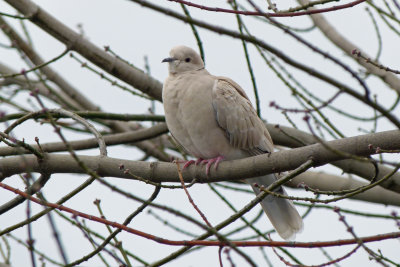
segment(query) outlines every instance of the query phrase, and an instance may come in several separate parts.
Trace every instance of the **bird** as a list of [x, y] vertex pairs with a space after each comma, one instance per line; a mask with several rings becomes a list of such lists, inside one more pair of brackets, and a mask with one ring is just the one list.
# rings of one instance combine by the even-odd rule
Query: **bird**
[[[166, 122], [171, 135], [179, 147], [197, 159], [184, 162], [183, 170], [192, 164], [206, 164], [206, 172], [208, 175], [212, 164], [216, 169], [221, 161], [239, 159], [267, 153], [273, 153], [274, 147], [272, 139], [265, 125], [256, 112], [244, 90], [230, 78], [212, 75], [206, 70], [203, 60], [195, 50], [186, 46], [180, 45], [172, 48], [168, 57], [161, 61], [168, 64], [169, 74], [163, 85], [162, 96]], [[260, 203], [264, 211], [278, 234], [285, 240], [294, 240], [296, 233], [303, 230], [303, 221], [291, 200], [271, 195], [267, 195]], [[260, 186], [266, 187], [278, 179], [275, 173], [247, 179], [247, 183], [251, 185], [255, 194], [260, 194]], [[281, 186], [275, 191], [281, 194], [288, 195]]]

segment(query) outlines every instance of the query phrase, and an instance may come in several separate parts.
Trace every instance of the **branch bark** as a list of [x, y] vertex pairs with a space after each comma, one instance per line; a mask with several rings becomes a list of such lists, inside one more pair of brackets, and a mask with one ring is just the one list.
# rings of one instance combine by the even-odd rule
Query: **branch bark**
[[[168, 129], [165, 123], [161, 123], [149, 128], [138, 129], [139, 130], [107, 135], [104, 136], [104, 140], [107, 146], [125, 144], [129, 143], [129, 144], [142, 141], [151, 139], [168, 132]], [[71, 141], [68, 143], [73, 150], [82, 150], [94, 148], [98, 148], [98, 142], [96, 138], [90, 138], [88, 139], [79, 140], [75, 141]], [[40, 145], [42, 150], [46, 153], [67, 151], [67, 147], [65, 143], [61, 142], [48, 142]], [[27, 153], [31, 153], [28, 151], [24, 151], [19, 147], [0, 147], [0, 156], [5, 156], [18, 155]], [[35, 149], [39, 149], [38, 145], [31, 144], [29, 145], [35, 148]]]
[[[194, 178], [199, 182], [212, 182], [244, 179], [267, 174], [292, 170], [298, 167], [309, 159], [313, 160], [315, 167], [336, 161], [345, 159], [346, 155], [336, 153], [326, 148], [321, 144], [314, 144], [308, 146], [261, 155], [238, 160], [221, 162], [217, 171], [212, 169], [208, 177], [205, 173], [205, 166], [190, 166], [183, 173], [184, 182], [191, 182]], [[122, 166], [141, 178], [155, 182], [180, 182], [175, 164], [160, 162], [151, 162], [131, 161], [114, 158], [97, 156], [78, 156], [83, 163], [101, 176], [136, 179], [128, 173], [121, 170]], [[0, 160], [0, 170], [2, 179], [12, 175], [29, 171], [45, 173], [85, 173], [70, 155], [58, 155], [48, 154], [43, 162], [39, 162], [35, 156], [31, 155], [11, 157]], [[395, 130], [378, 133], [364, 135], [326, 142], [327, 145], [335, 150], [359, 156], [368, 156], [376, 153], [376, 149], [370, 149], [370, 145], [384, 149], [400, 149], [400, 131]], [[393, 180], [391, 190], [400, 192], [400, 182]]]
[[[317, 143], [317, 141], [312, 135], [293, 128], [271, 124], [266, 124], [275, 144], [292, 148], [296, 148]], [[103, 136], [107, 146], [131, 143], [137, 142], [155, 137], [168, 131], [166, 125], [162, 123], [147, 129], [143, 129], [133, 132], [129, 132]], [[346, 173], [354, 174], [367, 180], [371, 180], [375, 174], [375, 168], [372, 164], [351, 159], [345, 159], [329, 163], [339, 168]], [[81, 150], [95, 148], [97, 147], [97, 140], [93, 138], [75, 141], [68, 142], [74, 150]], [[390, 180], [385, 181], [380, 185], [387, 189], [396, 192], [400, 192], [400, 173], [395, 173]], [[65, 143], [59, 142], [41, 144], [42, 148], [45, 152], [59, 152], [66, 151]], [[20, 148], [6, 147], [0, 148], [0, 156], [7, 156], [25, 154], [31, 153], [28, 151], [24, 151]], [[379, 171], [377, 179], [379, 180], [392, 172], [392, 169], [382, 164], [378, 164]], [[37, 145], [31, 144], [33, 148], [38, 149]]]
[[66, 45], [68, 49], [76, 51], [82, 56], [104, 70], [152, 97], [160, 101], [161, 101], [161, 92], [162, 84], [157, 80], [146, 74], [142, 70], [133, 67], [122, 61], [112, 56], [74, 31], [69, 28], [30, 0], [7, 0], [5, 1], [15, 8], [24, 15], [32, 22], [58, 40]]
[[[52, 81], [59, 86], [60, 89], [77, 103], [78, 103], [80, 108], [91, 110], [98, 110], [99, 108], [82, 94], [80, 91], [73, 86], [66, 80], [49, 66], [44, 66], [39, 69], [48, 79]], [[24, 40], [0, 15], [0, 25], [2, 26], [2, 30], [9, 36], [10, 40], [16, 44], [23, 52], [29, 59], [33, 64], [37, 65], [41, 65], [45, 63], [45, 60]], [[74, 107], [78, 107], [75, 104]]]
[[[368, 185], [368, 182], [355, 179], [350, 177], [348, 178], [326, 173], [309, 171], [300, 174], [288, 183], [286, 185], [293, 188], [298, 188], [299, 183], [303, 183], [312, 188], [317, 189], [324, 191], [340, 191], [353, 189]], [[359, 194], [349, 197], [352, 199], [388, 205], [400, 206], [400, 194], [385, 189], [380, 186], [376, 186], [376, 187]]]
[[[300, 147], [306, 145], [319, 143], [314, 136], [310, 134], [293, 128], [274, 125], [266, 125], [272, 137], [275, 144], [293, 148]], [[346, 173], [354, 174], [369, 181], [375, 176], [375, 167], [371, 164], [351, 159], [342, 160], [331, 162], [331, 164], [339, 168]], [[393, 175], [391, 179], [381, 183], [381, 186], [389, 190], [396, 192], [400, 192], [400, 173], [398, 172]], [[378, 181], [393, 171], [393, 169], [378, 163], [379, 172], [377, 177]]]
[[[128, 83], [133, 82], [137, 80], [136, 84], [140, 84], [143, 92], [147, 93], [152, 96], [147, 90], [152, 84], [156, 84], [156, 90], [150, 91], [157, 93], [155, 97], [161, 100], [161, 83], [141, 71], [110, 55], [73, 31], [30, 1], [12, 1], [16, 6], [22, 8], [27, 12], [26, 16], [30, 17], [32, 22], [38, 21], [44, 23], [51, 23], [44, 29], [52, 36], [68, 42], [63, 43], [70, 49], [76, 51], [95, 64], [124, 81]], [[45, 66], [40, 69], [47, 77], [59, 86], [61, 90], [67, 94], [84, 108], [82, 110], [101, 110], [49, 66]], [[3, 30], [9, 35], [12, 41], [16, 42], [23, 52], [28, 56], [32, 63], [38, 65], [42, 65], [44, 61], [35, 50], [31, 47], [19, 36], [17, 32], [0, 17], [0, 24], [5, 27]], [[170, 158], [162, 153], [151, 143], [147, 141], [143, 141], [135, 145], [148, 155], [151, 155], [161, 160], [167, 160]], [[130, 131], [128, 123], [123, 123], [111, 121], [109, 127], [115, 131], [120, 132]], [[135, 88], [135, 83], [131, 83]], [[40, 20], [43, 16], [44, 21]], [[37, 26], [41, 27], [40, 22]]]
[[[326, 19], [322, 14], [312, 14], [310, 16], [313, 22], [326, 37], [334, 44], [344, 52], [350, 57], [357, 61], [360, 65], [367, 69], [370, 73], [382, 79], [383, 83], [384, 82], [396, 91], [400, 93], [400, 79], [395, 76], [394, 74], [379, 68], [367, 62], [363, 59], [352, 55], [352, 51], [355, 49], [359, 51], [368, 58], [372, 58], [355, 44], [354, 44], [348, 40], [335, 29]], [[305, 5], [309, 4], [309, 0], [298, 0], [299, 4]], [[306, 10], [315, 10], [315, 8], [311, 7]]]

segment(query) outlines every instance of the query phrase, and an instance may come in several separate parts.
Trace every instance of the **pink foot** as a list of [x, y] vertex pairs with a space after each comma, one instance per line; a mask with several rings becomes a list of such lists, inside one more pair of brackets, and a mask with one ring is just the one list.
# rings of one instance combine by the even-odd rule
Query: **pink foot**
[[182, 160], [177, 160], [176, 162], [180, 163], [184, 163], [182, 170], [184, 170], [188, 167], [193, 164], [197, 165], [202, 164], [202, 165], [206, 164], [206, 175], [209, 175], [210, 170], [212, 165], [214, 164], [214, 166], [215, 170], [216, 170], [219, 164], [224, 158], [223, 156], [219, 156], [211, 159], [205, 159], [199, 158], [195, 161], [196, 160], [188, 160], [190, 161]]
[[[203, 164], [207, 164], [206, 167], [206, 175], [209, 175], [210, 169], [212, 164], [214, 164], [214, 166], [215, 170], [216, 170], [219, 164], [224, 158], [223, 156], [219, 156], [211, 159], [201, 160], [200, 163]], [[196, 162], [197, 164], [197, 161]]]
[[196, 163], [195, 162], [194, 160], [188, 160], [190, 161], [186, 161], [186, 163], [184, 165], [182, 170], [184, 170], [189, 166], [192, 164]]
[[196, 166], [200, 164], [204, 159], [200, 158], [198, 158], [195, 162], [195, 164]]
[[184, 170], [188, 167], [193, 164], [197, 165], [203, 161], [204, 160], [200, 158], [195, 161], [193, 160], [185, 161], [187, 160], [179, 160], [176, 162], [180, 163], [184, 163], [183, 169], [181, 170]]

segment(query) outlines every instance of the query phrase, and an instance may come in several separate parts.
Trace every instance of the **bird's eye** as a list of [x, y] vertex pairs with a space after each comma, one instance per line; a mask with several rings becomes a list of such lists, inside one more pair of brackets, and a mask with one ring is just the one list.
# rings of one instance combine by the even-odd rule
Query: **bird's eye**
[[185, 59], [185, 62], [190, 62], [191, 60], [189, 57]]

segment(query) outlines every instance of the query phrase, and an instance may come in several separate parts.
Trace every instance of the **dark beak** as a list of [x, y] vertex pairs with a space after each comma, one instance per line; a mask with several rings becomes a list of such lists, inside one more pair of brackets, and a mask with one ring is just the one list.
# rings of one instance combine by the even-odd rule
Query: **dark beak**
[[162, 63], [167, 62], [172, 62], [176, 60], [176, 58], [168, 57], [170, 58], [166, 58], [162, 60]]

